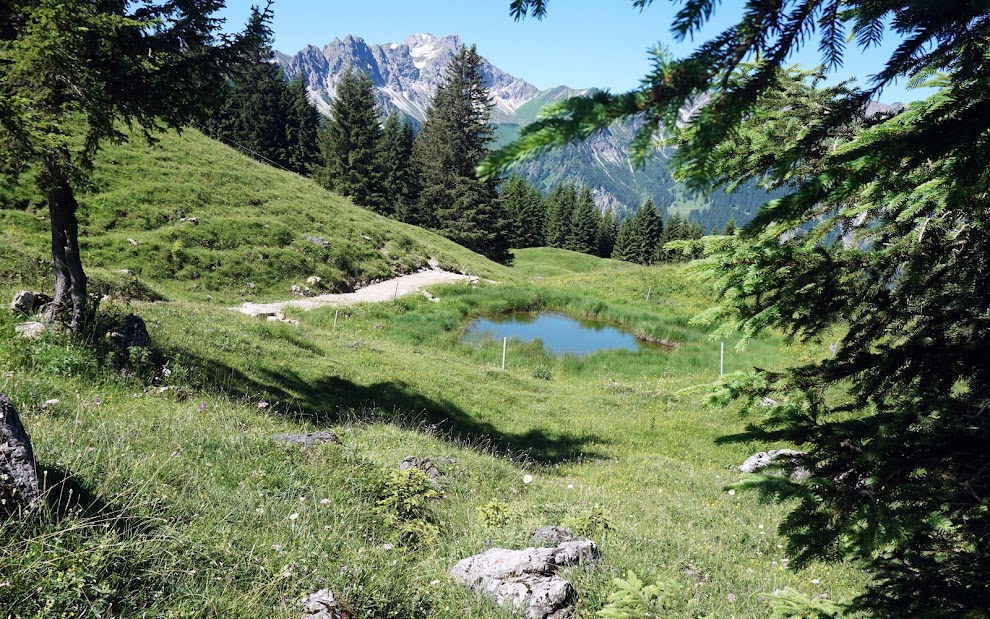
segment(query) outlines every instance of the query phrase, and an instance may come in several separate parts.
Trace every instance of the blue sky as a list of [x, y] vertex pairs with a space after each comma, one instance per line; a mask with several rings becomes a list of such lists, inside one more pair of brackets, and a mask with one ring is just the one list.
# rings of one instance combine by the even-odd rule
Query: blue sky
[[[498, 67], [541, 88], [563, 85], [579, 88], [594, 86], [620, 92], [635, 88], [650, 68], [648, 51], [659, 43], [667, 46], [679, 57], [691, 52], [696, 42], [675, 43], [668, 30], [675, 7], [665, 0], [657, 0], [643, 11], [633, 8], [631, 0], [556, 0], [550, 3], [547, 18], [541, 21], [529, 18], [515, 23], [509, 15], [509, 0], [275, 0], [273, 28], [276, 50], [292, 54], [309, 44], [321, 47], [332, 40], [351, 34], [373, 44], [400, 42], [411, 34], [427, 32], [439, 36], [458, 34], [466, 44], [476, 44], [479, 52]], [[880, 67], [894, 42], [884, 48], [864, 53], [856, 47], [848, 50], [843, 68], [836, 72], [837, 78], [857, 77], [861, 84]], [[251, 5], [259, 0], [228, 0], [224, 15], [231, 30], [245, 22]], [[730, 0], [719, 5], [715, 23], [704, 34], [714, 34], [732, 18], [732, 8], [738, 3]], [[909, 93], [898, 85], [887, 89], [880, 99], [887, 103], [921, 98], [921, 93]], [[818, 62], [816, 41], [793, 59], [809, 67]]]

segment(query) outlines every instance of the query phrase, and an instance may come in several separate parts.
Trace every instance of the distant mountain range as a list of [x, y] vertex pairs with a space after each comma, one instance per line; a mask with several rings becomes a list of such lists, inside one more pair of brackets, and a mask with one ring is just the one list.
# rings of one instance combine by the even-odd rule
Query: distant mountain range
[[[740, 224], [750, 220], [767, 195], [760, 189], [744, 190], [730, 197], [719, 194], [707, 199], [691, 197], [669, 174], [665, 153], [659, 152], [641, 169], [633, 169], [628, 160], [628, 145], [637, 128], [634, 122], [615, 124], [583, 143], [552, 152], [526, 164], [518, 171], [529, 181], [546, 192], [560, 182], [573, 182], [592, 187], [599, 208], [612, 209], [621, 214], [634, 210], [648, 197], [668, 212], [676, 211], [701, 223], [705, 228], [720, 227], [732, 217]], [[390, 114], [398, 111], [417, 124], [422, 123], [437, 87], [443, 82], [445, 67], [463, 43], [458, 36], [435, 37], [429, 34], [414, 34], [402, 42], [370, 45], [359, 37], [349, 36], [334, 40], [322, 48], [311, 45], [292, 55], [276, 52], [275, 60], [289, 77], [304, 73], [311, 98], [324, 114], [328, 114], [339, 81], [348, 67], [364, 71], [375, 85], [380, 106]], [[482, 71], [495, 104], [492, 115], [500, 143], [511, 141], [523, 126], [534, 121], [540, 108], [549, 103], [589, 92], [564, 86], [543, 90], [505, 72], [483, 59]]]

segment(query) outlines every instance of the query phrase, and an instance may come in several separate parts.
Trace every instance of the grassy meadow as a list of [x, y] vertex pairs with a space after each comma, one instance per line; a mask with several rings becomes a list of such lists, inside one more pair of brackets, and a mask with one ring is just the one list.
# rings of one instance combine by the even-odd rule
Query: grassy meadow
[[[319, 588], [333, 588], [356, 617], [518, 617], [477, 597], [446, 577], [454, 562], [493, 546], [523, 548], [538, 526], [563, 523], [599, 542], [604, 561], [565, 572], [579, 593], [576, 617], [596, 617], [628, 571], [661, 589], [664, 600], [621, 617], [802, 617], [773, 610], [774, 592], [790, 590], [819, 601], [851, 599], [864, 578], [850, 566], [821, 564], [793, 571], [775, 529], [785, 509], [725, 488], [740, 475], [733, 468], [764, 445], [716, 445], [716, 438], [744, 428], [738, 411], [705, 407], [705, 393], [688, 389], [718, 380], [719, 345], [688, 321], [712, 301], [711, 291], [674, 265], [648, 268], [552, 249], [517, 250], [513, 267], [501, 267], [427, 232], [372, 215], [298, 177], [267, 168], [191, 132], [166, 136], [161, 147], [115, 146], [101, 158], [93, 188], [83, 197], [84, 263], [106, 295], [94, 333], [82, 343], [51, 332], [38, 341], [15, 338], [16, 316], [0, 310], [0, 393], [10, 395], [31, 435], [49, 503], [26, 518], [0, 522], [0, 617], [299, 617], [298, 598]], [[460, 343], [469, 322], [478, 315], [543, 309], [604, 320], [636, 333], [679, 343], [675, 349], [601, 352], [581, 358], [550, 356], [536, 343], [510, 342], [506, 369], [501, 369], [502, 342]], [[242, 300], [277, 301], [312, 274], [340, 288], [420, 267], [431, 258], [452, 269], [481, 275], [482, 284], [435, 287], [436, 304], [419, 294], [380, 304], [289, 313], [299, 326], [247, 317], [225, 308]], [[36, 204], [18, 198], [1, 208], [0, 295], [45, 284], [47, 235]], [[768, 335], [739, 350], [726, 341], [726, 372], [777, 367], [828, 353], [825, 344], [794, 346]], [[103, 332], [131, 311], [145, 319], [154, 344], [124, 375], [114, 370]], [[441, 466], [446, 493], [439, 499], [393, 469], [408, 455], [453, 459]], [[333, 430], [342, 443], [295, 447], [271, 440], [279, 433]]]

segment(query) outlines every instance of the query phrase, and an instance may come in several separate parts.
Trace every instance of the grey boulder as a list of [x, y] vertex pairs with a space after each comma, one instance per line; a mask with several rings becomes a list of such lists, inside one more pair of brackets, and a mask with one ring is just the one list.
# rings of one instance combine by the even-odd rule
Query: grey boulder
[[303, 609], [301, 614], [302, 619], [349, 619], [350, 615], [344, 608], [333, 592], [328, 589], [322, 589], [304, 597], [300, 603]]
[[291, 433], [275, 435], [272, 438], [275, 442], [285, 444], [294, 444], [304, 446], [308, 446], [328, 443], [341, 444], [341, 441], [334, 432], [326, 431], [315, 431], [315, 432], [296, 434]]
[[577, 594], [572, 585], [556, 572], [560, 568], [595, 561], [598, 555], [597, 545], [592, 540], [578, 539], [562, 543], [554, 548], [528, 548], [521, 550], [512, 550], [493, 548], [483, 553], [461, 560], [451, 569], [450, 574], [456, 581], [504, 606], [510, 606], [523, 612], [526, 619], [562, 619], [569, 616]]
[[30, 315], [41, 309], [46, 305], [52, 302], [52, 298], [45, 294], [39, 292], [27, 291], [22, 290], [15, 293], [10, 307], [12, 311], [25, 315]]
[[6, 395], [0, 395], [0, 514], [13, 514], [30, 507], [38, 498], [40, 493], [33, 452], [30, 440], [12, 403]]

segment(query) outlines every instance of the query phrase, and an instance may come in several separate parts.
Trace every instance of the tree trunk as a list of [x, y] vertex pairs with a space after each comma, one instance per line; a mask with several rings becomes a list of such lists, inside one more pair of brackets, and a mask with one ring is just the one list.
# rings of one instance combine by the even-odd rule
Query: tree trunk
[[63, 321], [71, 332], [78, 334], [86, 326], [88, 315], [87, 279], [82, 266], [78, 241], [78, 223], [75, 215], [78, 205], [67, 177], [56, 156], [47, 156], [43, 162], [49, 185], [47, 195], [52, 231], [52, 250], [55, 279], [55, 291], [54, 300], [44, 316], [46, 322]]

